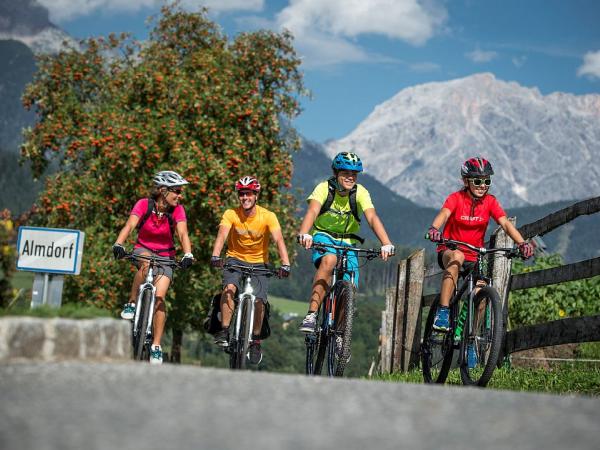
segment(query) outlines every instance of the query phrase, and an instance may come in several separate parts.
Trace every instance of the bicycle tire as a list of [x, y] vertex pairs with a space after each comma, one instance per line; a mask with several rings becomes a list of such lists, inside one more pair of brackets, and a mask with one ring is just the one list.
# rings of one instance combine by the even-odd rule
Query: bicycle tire
[[140, 325], [136, 334], [134, 345], [134, 359], [136, 360], [143, 361], [148, 356], [148, 352], [146, 344], [146, 330], [148, 325], [149, 315], [149, 309], [151, 301], [151, 291], [148, 288], [142, 297], [140, 314], [138, 324]]
[[326, 351], [328, 346], [328, 342], [327, 331], [325, 327], [322, 327], [319, 331], [317, 336], [316, 353], [316, 357], [314, 367], [314, 375], [321, 375], [323, 367], [325, 360]]
[[308, 375], [320, 375], [324, 358], [324, 351], [321, 344], [324, 342], [325, 330], [325, 324], [323, 320], [324, 302], [318, 312], [316, 322], [316, 329], [312, 333], [308, 333], [305, 337], [306, 350], [305, 369], [305, 373]]
[[[461, 351], [463, 355], [460, 371], [463, 384], [485, 387], [488, 383], [496, 367], [501, 349], [502, 339], [503, 322], [500, 297], [496, 290], [489, 286], [485, 286], [477, 293], [473, 301], [474, 311], [480, 311], [481, 302], [485, 301], [484, 316], [478, 320], [471, 336], [464, 332], [461, 347]], [[476, 346], [477, 364], [472, 368], [468, 368], [467, 347], [471, 343]], [[486, 318], [489, 311], [489, 324]]]
[[423, 377], [425, 383], [435, 383], [442, 384], [446, 381], [452, 362], [454, 351], [454, 345], [453, 341], [454, 331], [454, 317], [456, 317], [457, 302], [450, 308], [449, 315], [450, 330], [445, 333], [436, 332], [433, 328], [434, 319], [440, 300], [439, 294], [435, 298], [430, 308], [426, 321], [423, 338], [420, 351]]
[[[335, 286], [334, 290], [336, 297], [336, 306], [334, 326], [334, 332], [329, 333], [328, 340], [328, 375], [338, 377], [343, 376], [345, 368], [351, 357], [351, 346], [353, 319], [355, 307], [355, 295], [354, 288], [350, 282], [346, 281], [338, 281]], [[341, 336], [341, 348], [338, 348], [337, 337]], [[343, 310], [343, 317], [341, 315]]]
[[247, 313], [246, 302], [242, 303], [238, 301], [235, 311], [233, 315], [231, 324], [232, 324], [234, 328], [237, 321], [237, 315], [241, 313], [240, 331], [239, 336], [231, 335], [229, 345], [231, 349], [230, 356], [230, 369], [244, 369], [246, 365], [245, 362], [244, 343], [243, 345], [246, 326], [246, 319]]

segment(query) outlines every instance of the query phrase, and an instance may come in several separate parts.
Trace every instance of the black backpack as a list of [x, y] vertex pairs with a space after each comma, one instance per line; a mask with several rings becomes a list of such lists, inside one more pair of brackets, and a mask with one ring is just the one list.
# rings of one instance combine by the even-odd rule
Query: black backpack
[[[152, 198], [148, 198], [148, 205], [147, 210], [143, 216], [140, 219], [136, 227], [138, 234], [141, 229], [146, 222], [152, 214], [155, 208], [156, 204], [155, 200]], [[175, 231], [175, 221], [172, 215], [172, 208], [170, 208], [165, 214], [168, 220], [171, 233], [171, 237], [173, 238]], [[171, 247], [166, 249], [148, 249], [154, 252], [162, 252], [175, 250], [175, 247]], [[141, 245], [146, 248], [146, 247], [141, 244], [138, 239], [137, 243]]]
[[[327, 198], [321, 208], [319, 212], [319, 216], [329, 211], [334, 200], [336, 191], [336, 182], [334, 177], [328, 178], [328, 193]], [[356, 183], [349, 193], [349, 201], [352, 215], [360, 224], [361, 220], [359, 216], [356, 198], [357, 190], [357, 185]]]

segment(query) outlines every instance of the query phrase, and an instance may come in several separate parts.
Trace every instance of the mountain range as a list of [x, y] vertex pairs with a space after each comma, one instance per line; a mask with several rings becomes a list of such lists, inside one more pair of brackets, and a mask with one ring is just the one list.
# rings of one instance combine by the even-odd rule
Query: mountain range
[[[600, 195], [600, 94], [574, 95], [564, 93], [540, 94], [539, 90], [496, 79], [492, 73], [480, 73], [465, 78], [419, 85], [404, 89], [390, 99], [382, 103], [345, 138], [327, 143], [326, 152], [331, 156], [340, 151], [353, 151], [363, 159], [368, 173], [384, 183], [395, 192], [423, 206], [440, 207], [446, 195], [460, 186], [460, 164], [468, 157], [480, 155], [490, 160], [495, 168], [492, 189], [503, 205], [513, 207], [574, 200]], [[585, 183], [573, 182], [585, 178]]]

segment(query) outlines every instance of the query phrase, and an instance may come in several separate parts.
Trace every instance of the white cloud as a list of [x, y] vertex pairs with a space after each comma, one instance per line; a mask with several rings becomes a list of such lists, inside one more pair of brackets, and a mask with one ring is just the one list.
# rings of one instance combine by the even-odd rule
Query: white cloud
[[485, 51], [478, 49], [476, 49], [471, 52], [465, 53], [465, 56], [472, 61], [476, 63], [484, 63], [489, 62], [494, 59], [498, 56], [497, 52], [493, 51]]
[[277, 15], [276, 20], [279, 27], [289, 29], [294, 34], [299, 52], [306, 57], [306, 61], [315, 66], [332, 65], [347, 62], [380, 61], [387, 58], [377, 55], [372, 55], [353, 40], [359, 36], [371, 34], [385, 36], [415, 45], [423, 44], [437, 33], [447, 19], [446, 9], [434, 0], [421, 1], [417, 0], [291, 0], [289, 5]]
[[600, 50], [595, 52], [589, 52], [584, 55], [584, 61], [582, 66], [578, 68], [577, 75], [580, 76], [588, 76], [592, 78], [596, 78], [600, 79]]
[[527, 60], [527, 56], [522, 55], [524, 56], [520, 56], [514, 57], [512, 58], [512, 62], [515, 67], [520, 68], [525, 64]]
[[[68, 21], [78, 17], [86, 16], [100, 12], [105, 13], [136, 12], [146, 8], [158, 8], [165, 2], [162, 0], [36, 0], [42, 5], [48, 9], [52, 22], [59, 23]], [[254, 11], [259, 11], [263, 9], [265, 0], [181, 0], [181, 6], [188, 10], [197, 10], [202, 6], [206, 6], [213, 12], [224, 12], [237, 10]]]

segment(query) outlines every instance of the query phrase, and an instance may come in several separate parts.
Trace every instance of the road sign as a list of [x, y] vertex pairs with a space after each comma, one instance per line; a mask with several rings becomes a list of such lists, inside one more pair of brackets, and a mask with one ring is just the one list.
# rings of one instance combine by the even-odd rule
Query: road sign
[[17, 246], [18, 251], [17, 270], [49, 273], [78, 275], [80, 272], [85, 234], [79, 230], [27, 227], [19, 227]]

